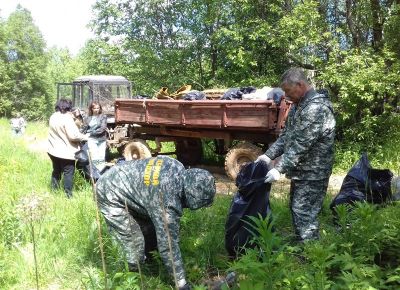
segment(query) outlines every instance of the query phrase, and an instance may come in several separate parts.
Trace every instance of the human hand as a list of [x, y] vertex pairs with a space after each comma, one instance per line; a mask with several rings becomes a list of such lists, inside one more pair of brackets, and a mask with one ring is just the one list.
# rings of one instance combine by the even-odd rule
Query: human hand
[[260, 155], [255, 161], [256, 162], [262, 161], [266, 163], [268, 165], [270, 164], [272, 160], [266, 155], [264, 154]]
[[276, 169], [274, 168], [269, 171], [268, 172], [265, 179], [264, 183], [272, 183], [279, 180], [281, 176], [280, 172]]

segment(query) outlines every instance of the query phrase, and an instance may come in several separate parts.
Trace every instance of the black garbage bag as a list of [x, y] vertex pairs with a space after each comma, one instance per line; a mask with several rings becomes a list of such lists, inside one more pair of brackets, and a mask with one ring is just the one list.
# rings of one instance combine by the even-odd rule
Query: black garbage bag
[[75, 159], [77, 163], [77, 165], [81, 166], [88, 165], [89, 163], [89, 157], [86, 151], [82, 147], [80, 150], [75, 153]]
[[381, 204], [391, 200], [392, 199], [391, 184], [393, 173], [387, 169], [376, 169], [372, 168], [365, 152], [349, 171], [343, 181], [340, 191], [331, 202], [330, 207], [335, 217], [336, 217], [336, 207], [341, 204], [355, 205], [353, 204], [358, 201], [363, 201], [374, 204]]
[[223, 95], [220, 99], [223, 100], [241, 100], [243, 95], [244, 94], [248, 94], [256, 91], [256, 88], [251, 86], [248, 87], [234, 88], [232, 88], [228, 89]]
[[285, 94], [283, 90], [280, 88], [274, 88], [273, 91], [273, 101], [278, 105], [279, 105], [281, 101]]
[[249, 242], [253, 236], [249, 229], [254, 231], [248, 223], [252, 223], [248, 216], [257, 217], [260, 215], [265, 219], [271, 211], [269, 197], [271, 187], [271, 183], [264, 183], [265, 177], [269, 169], [265, 162], [252, 162], [245, 165], [240, 171], [236, 179], [236, 186], [238, 187], [238, 191], [233, 198], [225, 226], [225, 247], [231, 257], [236, 257], [243, 253], [245, 248], [253, 247], [256, 246], [249, 243]]
[[183, 96], [183, 100], [190, 100], [188, 101], [197, 100], [206, 100], [206, 96], [203, 92], [194, 90], [189, 92]]
[[243, 95], [243, 92], [240, 91], [240, 88], [231, 88], [227, 90], [220, 99], [223, 100], [241, 100]]
[[252, 93], [256, 91], [256, 88], [252, 86], [247, 86], [249, 87], [241, 87], [240, 90], [243, 94], [248, 94]]
[[93, 170], [90, 170], [89, 157], [88, 150], [88, 146], [87, 142], [82, 145], [81, 144], [81, 149], [75, 153], [76, 165], [76, 167], [86, 180], [91, 180], [92, 177], [95, 182], [101, 177], [101, 172], [93, 165], [91, 169]]

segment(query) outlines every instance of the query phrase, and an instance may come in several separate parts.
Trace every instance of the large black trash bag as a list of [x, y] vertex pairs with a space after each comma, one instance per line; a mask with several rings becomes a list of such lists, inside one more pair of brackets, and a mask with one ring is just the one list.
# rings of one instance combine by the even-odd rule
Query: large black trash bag
[[95, 182], [100, 178], [101, 173], [93, 164], [92, 166], [92, 170], [90, 170], [88, 148], [88, 146], [87, 142], [82, 145], [81, 144], [81, 149], [77, 152], [75, 154], [76, 164], [76, 168], [77, 168], [79, 172], [81, 172], [84, 178], [90, 181], [92, 177]]
[[256, 88], [252, 86], [247, 86], [249, 87], [241, 87], [240, 90], [243, 94], [249, 94], [255, 92], [257, 89]]
[[197, 100], [206, 100], [206, 96], [204, 92], [194, 90], [189, 92], [183, 96], [183, 100], [190, 100], [188, 101]]
[[366, 153], [363, 153], [362, 157], [359, 159], [349, 171], [344, 179], [340, 190], [331, 203], [330, 207], [336, 217], [336, 206], [343, 204], [353, 205], [356, 201], [365, 201], [374, 204], [381, 204], [391, 200], [392, 196], [391, 187], [391, 181], [394, 173], [387, 169], [373, 169], [371, 166]]
[[243, 91], [242, 93], [239, 88], [231, 88], [227, 90], [220, 99], [223, 100], [241, 100], [243, 95]]
[[228, 89], [223, 95], [220, 99], [223, 100], [241, 100], [243, 95], [244, 94], [248, 94], [256, 91], [256, 88], [251, 86], [248, 87], [234, 88], [232, 88]]
[[260, 215], [265, 219], [271, 211], [269, 198], [271, 187], [271, 183], [264, 183], [265, 177], [269, 169], [266, 163], [262, 162], [251, 162], [242, 167], [236, 179], [236, 186], [238, 187], [238, 191], [233, 198], [225, 226], [225, 247], [231, 257], [236, 257], [243, 253], [244, 248], [254, 247], [255, 245], [248, 243], [253, 236], [249, 230], [253, 230], [254, 231], [248, 223], [252, 223], [248, 216], [257, 217]]

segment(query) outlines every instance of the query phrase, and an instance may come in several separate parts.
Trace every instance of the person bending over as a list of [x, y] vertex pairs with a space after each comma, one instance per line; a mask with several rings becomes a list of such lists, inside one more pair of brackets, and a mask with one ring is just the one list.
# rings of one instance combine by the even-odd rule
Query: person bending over
[[149, 252], [157, 248], [164, 263], [174, 278], [180, 289], [189, 289], [186, 279], [179, 243], [179, 234], [180, 220], [184, 208], [195, 210], [212, 204], [216, 191], [214, 178], [208, 171], [200, 169], [187, 169], [177, 160], [164, 156], [126, 162], [115, 166], [104, 173], [96, 183], [96, 188], [98, 204], [112, 235], [123, 247], [130, 270], [135, 271], [139, 263], [144, 261]]

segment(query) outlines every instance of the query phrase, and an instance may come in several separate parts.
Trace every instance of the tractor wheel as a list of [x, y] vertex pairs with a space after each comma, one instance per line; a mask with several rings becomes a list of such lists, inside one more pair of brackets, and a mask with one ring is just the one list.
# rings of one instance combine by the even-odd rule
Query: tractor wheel
[[143, 159], [152, 157], [151, 151], [150, 150], [147, 144], [144, 140], [139, 139], [135, 139], [125, 145], [123, 153], [124, 158], [128, 161], [130, 160]]
[[177, 158], [182, 164], [187, 165], [195, 165], [199, 163], [202, 157], [202, 143], [200, 139], [194, 138], [186, 138], [188, 139], [180, 140], [175, 142], [175, 146]]
[[225, 171], [228, 177], [229, 177], [233, 180], [235, 180], [242, 166], [246, 163], [254, 161], [263, 153], [261, 149], [257, 146], [247, 142], [243, 142], [236, 145], [230, 149], [226, 155], [225, 160]]

